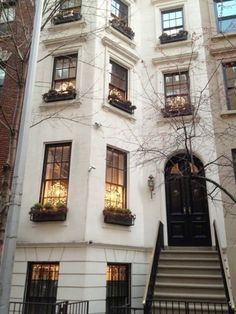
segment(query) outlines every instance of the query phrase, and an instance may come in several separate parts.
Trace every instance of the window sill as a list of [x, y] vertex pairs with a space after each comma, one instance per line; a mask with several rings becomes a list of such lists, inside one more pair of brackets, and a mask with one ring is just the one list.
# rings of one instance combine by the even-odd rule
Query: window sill
[[236, 39], [236, 32], [233, 32], [229, 33], [218, 33], [215, 35], [211, 37], [211, 41], [214, 42], [222, 41], [228, 38], [233, 38], [235, 37]]
[[236, 110], [225, 110], [221, 112], [220, 115], [222, 118], [227, 118], [229, 116], [236, 116]]
[[124, 35], [113, 27], [112, 26], [108, 26], [106, 29], [107, 33], [109, 33], [124, 41], [126, 43], [132, 48], [135, 48], [136, 47], [136, 43], [133, 42], [135, 41], [128, 38], [128, 37]]
[[75, 99], [71, 100], [65, 100], [49, 102], [42, 102], [39, 107], [41, 108], [39, 109], [48, 109], [58, 107], [68, 107], [75, 106], [80, 107], [81, 103], [78, 99]]
[[135, 120], [136, 122], [136, 118], [132, 115], [115, 107], [114, 107], [108, 103], [104, 103], [102, 107], [104, 111], [107, 111], [117, 114], [117, 115], [127, 119], [134, 122]]
[[190, 40], [180, 40], [182, 41], [178, 41], [166, 43], [160, 44], [162, 43], [158, 43], [156, 47], [156, 50], [159, 50], [165, 48], [174, 48], [184, 46], [182, 47], [186, 46], [190, 46], [192, 45], [192, 41]]

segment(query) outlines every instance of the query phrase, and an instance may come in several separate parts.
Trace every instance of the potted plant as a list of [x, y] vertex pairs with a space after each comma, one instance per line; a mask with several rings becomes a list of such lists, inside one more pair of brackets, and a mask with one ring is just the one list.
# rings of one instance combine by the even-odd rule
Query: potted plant
[[127, 226], [133, 226], [136, 218], [137, 217], [133, 214], [132, 213], [130, 209], [124, 208], [107, 207], [103, 210], [104, 222], [106, 223], [122, 225]]
[[114, 88], [115, 89], [111, 89], [109, 93], [108, 100], [109, 104], [124, 111], [128, 113], [133, 114], [135, 109], [136, 109], [136, 106], [133, 106], [131, 102], [128, 100], [124, 100], [121, 94], [118, 90]]
[[52, 221], [62, 221], [66, 220], [66, 218], [68, 210], [67, 206], [63, 203], [59, 203], [59, 202], [55, 205], [49, 202], [45, 203], [46, 204], [37, 203], [32, 206], [29, 213], [30, 215], [30, 220], [35, 222]]

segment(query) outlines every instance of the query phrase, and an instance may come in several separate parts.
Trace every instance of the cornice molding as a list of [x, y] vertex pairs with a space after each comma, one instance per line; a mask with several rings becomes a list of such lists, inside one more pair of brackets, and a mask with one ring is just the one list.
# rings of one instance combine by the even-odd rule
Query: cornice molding
[[46, 48], [47, 47], [53, 46], [57, 45], [61, 45], [60, 44], [64, 47], [68, 44], [74, 43], [77, 42], [82, 43], [80, 42], [85, 42], [87, 39], [87, 34], [74, 34], [76, 35], [71, 35], [69, 36], [52, 38], [46, 39], [42, 41]]
[[177, 54], [172, 56], [158, 57], [152, 59], [153, 64], [155, 65], [159, 65], [167, 63], [182, 63], [186, 62], [190, 60], [196, 60], [198, 56], [198, 52], [195, 52], [191, 53], [187, 53]]
[[173, 6], [180, 5], [188, 1], [186, 0], [181, 0], [177, 1], [179, 0], [173, 1], [171, 0], [167, 1], [169, 0], [165, 1], [167, 0], [152, 0], [152, 4], [154, 5], [158, 5], [156, 6], [161, 5], [159, 6], [163, 5], [167, 6], [171, 5]]
[[111, 39], [106, 36], [105, 35], [102, 39], [102, 41], [103, 45], [108, 47], [119, 53], [121, 55], [122, 55], [134, 63], [134, 64], [138, 62], [139, 58], [138, 56], [126, 48], [120, 45], [120, 43], [118, 43]]
[[213, 56], [217, 56], [218, 55], [222, 57], [222, 55], [231, 54], [231, 53], [235, 53], [235, 51], [236, 51], [234, 47], [217, 47], [213, 48], [209, 48], [211, 49], [209, 50], [211, 55]]
[[106, 29], [107, 33], [110, 33], [118, 38], [122, 40], [126, 43], [132, 48], [135, 48], [136, 46], [135, 42], [124, 35], [117, 30], [112, 27], [113, 26], [108, 26]]

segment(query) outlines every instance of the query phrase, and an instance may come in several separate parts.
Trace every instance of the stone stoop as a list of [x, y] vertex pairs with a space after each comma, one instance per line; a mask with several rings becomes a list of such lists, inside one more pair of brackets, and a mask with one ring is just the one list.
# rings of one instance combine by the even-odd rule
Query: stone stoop
[[165, 308], [168, 313], [183, 312], [187, 304], [189, 312], [200, 313], [210, 312], [219, 313], [227, 313], [227, 305], [221, 305], [227, 302], [225, 294], [219, 259], [217, 251], [212, 247], [200, 247], [196, 248], [184, 247], [167, 247], [161, 251], [154, 293], [154, 299], [158, 301], [153, 303], [153, 309], [161, 309]]

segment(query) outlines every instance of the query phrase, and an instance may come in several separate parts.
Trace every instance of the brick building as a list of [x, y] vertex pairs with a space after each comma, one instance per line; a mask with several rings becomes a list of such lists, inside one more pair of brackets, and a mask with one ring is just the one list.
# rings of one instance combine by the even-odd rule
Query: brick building
[[33, 1], [27, 0], [23, 0], [19, 1], [15, 0], [1, 0], [0, 3], [0, 148], [0, 227], [1, 231], [0, 240], [2, 245], [7, 207], [6, 204], [8, 200], [14, 162], [15, 152], [17, 144], [18, 131], [22, 107], [24, 86], [28, 60], [28, 54], [32, 29], [34, 14], [34, 6]]

